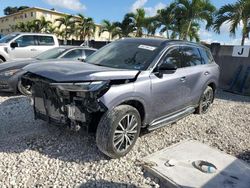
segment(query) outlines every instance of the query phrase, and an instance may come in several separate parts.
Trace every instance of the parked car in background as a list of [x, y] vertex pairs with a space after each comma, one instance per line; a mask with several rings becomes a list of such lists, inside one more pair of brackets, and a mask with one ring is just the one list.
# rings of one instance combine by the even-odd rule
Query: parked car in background
[[60, 46], [59, 45], [58, 41], [55, 35], [47, 34], [30, 33], [26, 33], [16, 32], [17, 33], [12, 33], [8, 35], [7, 35], [0, 39], [0, 63], [11, 60], [34, 57], [43, 52], [49, 49], [56, 47]]
[[51, 59], [63, 59], [67, 61], [70, 60], [83, 60], [88, 56], [95, 52], [97, 50], [95, 49], [86, 47], [74, 46], [62, 46], [60, 47], [59, 47], [48, 50], [33, 58], [32, 58], [21, 60], [7, 62], [0, 64], [0, 92], [12, 92], [17, 93], [18, 91], [24, 94], [30, 94], [30, 90], [29, 92], [30, 87], [28, 84], [24, 87], [21, 86], [20, 75], [21, 77], [22, 73], [21, 69], [27, 65], [31, 64], [35, 64], [41, 62]]
[[2, 34], [0, 34], [0, 39], [4, 37], [4, 35]]
[[35, 117], [46, 121], [52, 123], [68, 126], [77, 130], [81, 127], [85, 127], [89, 130], [96, 129], [96, 142], [99, 149], [108, 156], [115, 158], [126, 155], [133, 147], [140, 133], [141, 128], [145, 128], [151, 131], [178, 120], [192, 113], [196, 112], [200, 114], [206, 113], [213, 102], [216, 89], [218, 85], [219, 73], [219, 67], [215, 62], [209, 49], [202, 45], [185, 41], [177, 41], [154, 39], [138, 39], [124, 39], [113, 42], [104, 47], [86, 59], [86, 63], [61, 63], [59, 67], [57, 63], [50, 63], [35, 65], [29, 65], [25, 67], [26, 72], [22, 79], [30, 81], [32, 86], [32, 95], [34, 102]]

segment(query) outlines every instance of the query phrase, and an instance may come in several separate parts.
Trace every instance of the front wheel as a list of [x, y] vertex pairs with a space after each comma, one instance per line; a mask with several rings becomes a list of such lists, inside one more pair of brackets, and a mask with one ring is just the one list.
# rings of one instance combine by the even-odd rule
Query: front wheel
[[22, 94], [27, 96], [31, 96], [32, 92], [31, 94], [31, 84], [29, 83], [22, 83], [21, 79], [20, 79], [17, 84], [17, 87], [20, 93], [22, 93]]
[[98, 147], [103, 153], [112, 158], [118, 158], [126, 155], [133, 147], [136, 141], [139, 136], [141, 127], [141, 120], [139, 112], [134, 107], [127, 105], [120, 105], [111, 110], [106, 112], [101, 119], [97, 128], [96, 137], [96, 142]]
[[213, 89], [209, 86], [207, 86], [207, 87], [203, 93], [200, 100], [199, 105], [196, 110], [196, 113], [200, 114], [204, 114], [207, 113], [210, 107], [213, 102], [214, 97], [214, 93]]

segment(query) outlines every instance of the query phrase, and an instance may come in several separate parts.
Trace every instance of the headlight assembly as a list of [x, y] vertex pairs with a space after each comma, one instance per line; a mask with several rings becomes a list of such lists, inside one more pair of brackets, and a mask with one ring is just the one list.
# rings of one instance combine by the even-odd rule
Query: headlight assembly
[[6, 71], [0, 73], [1, 76], [12, 76], [18, 72], [19, 71], [21, 70], [19, 69], [15, 69]]
[[79, 92], [80, 91], [95, 91], [99, 89], [104, 86], [107, 82], [103, 81], [92, 81], [94, 82], [89, 82], [73, 83], [52, 83], [50, 84], [51, 86], [59, 88], [60, 90], [71, 91]]

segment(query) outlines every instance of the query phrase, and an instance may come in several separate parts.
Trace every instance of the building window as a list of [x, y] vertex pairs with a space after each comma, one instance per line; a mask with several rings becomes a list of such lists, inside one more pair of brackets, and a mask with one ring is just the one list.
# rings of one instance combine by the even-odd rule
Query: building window
[[34, 15], [33, 11], [32, 13], [31, 11], [31, 17], [35, 16]]
[[27, 18], [27, 14], [25, 12], [24, 17]]

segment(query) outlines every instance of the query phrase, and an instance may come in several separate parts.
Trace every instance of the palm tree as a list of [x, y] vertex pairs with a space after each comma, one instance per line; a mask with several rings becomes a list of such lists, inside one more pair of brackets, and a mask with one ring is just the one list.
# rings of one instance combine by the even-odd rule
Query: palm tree
[[127, 14], [123, 17], [125, 18], [121, 21], [123, 22], [115, 22], [114, 25], [116, 25], [117, 29], [116, 31], [118, 36], [121, 38], [124, 37], [129, 37], [131, 33], [133, 33], [135, 30], [132, 19], [130, 18], [129, 14]]
[[214, 13], [216, 9], [214, 5], [209, 1], [211, 0], [176, 0], [175, 5], [176, 3], [177, 8], [176, 9], [176, 16], [180, 17], [181, 15], [182, 20], [185, 20], [187, 26], [183, 36], [183, 39], [187, 40], [188, 34], [191, 28], [193, 22], [198, 23], [201, 21], [206, 21], [206, 29], [209, 29], [213, 23], [213, 13]]
[[104, 32], [108, 32], [109, 34], [109, 41], [111, 41], [118, 33], [118, 28], [115, 22], [111, 22], [108, 20], [103, 20], [100, 32], [99, 34], [103, 33]]
[[141, 37], [143, 34], [143, 29], [145, 26], [145, 22], [146, 14], [144, 9], [137, 9], [135, 13], [129, 13], [129, 17], [132, 19], [134, 26], [136, 29], [136, 37]]
[[80, 14], [78, 14], [79, 18], [76, 22], [77, 22], [77, 35], [80, 36], [80, 40], [85, 40], [87, 38], [88, 41], [90, 37], [94, 35], [95, 31], [95, 27], [96, 27], [93, 19], [89, 17], [85, 17], [84, 15]]
[[149, 36], [150, 35], [155, 35], [156, 31], [161, 25], [156, 18], [157, 17], [148, 17], [144, 19], [146, 20], [145, 21], [144, 26], [147, 31], [147, 35]]
[[172, 30], [173, 24], [175, 20], [175, 12], [174, 12], [176, 7], [175, 3], [171, 3], [169, 6], [164, 9], [159, 9], [157, 12], [156, 18], [161, 25], [162, 27], [160, 31], [160, 32], [162, 35], [165, 31], [167, 36], [168, 40], [170, 37], [170, 31]]
[[250, 29], [248, 23], [248, 22], [250, 18], [250, 1], [248, 0], [238, 0], [236, 3], [232, 4], [228, 4], [221, 7], [216, 14], [216, 17], [214, 26], [214, 30], [219, 33], [220, 33], [220, 29], [223, 23], [229, 23], [230, 25], [229, 31], [232, 36], [235, 36], [236, 31], [238, 27], [239, 27], [241, 23], [243, 24], [242, 33], [242, 38], [241, 45], [243, 46], [245, 42], [245, 38], [249, 37], [249, 33]]
[[64, 35], [64, 39], [67, 40], [72, 34], [73, 28], [74, 30], [75, 22], [74, 17], [71, 15], [66, 15], [60, 18], [56, 19], [56, 22], [59, 22], [58, 26], [59, 30], [63, 28], [61, 27], [65, 27], [63, 29], [65, 34]]
[[43, 32], [42, 31], [46, 32], [48, 28], [52, 23], [51, 21], [47, 20], [46, 19], [43, 15], [40, 19], [38, 19], [34, 20], [34, 24], [35, 24], [37, 29], [35, 29], [39, 32]]

